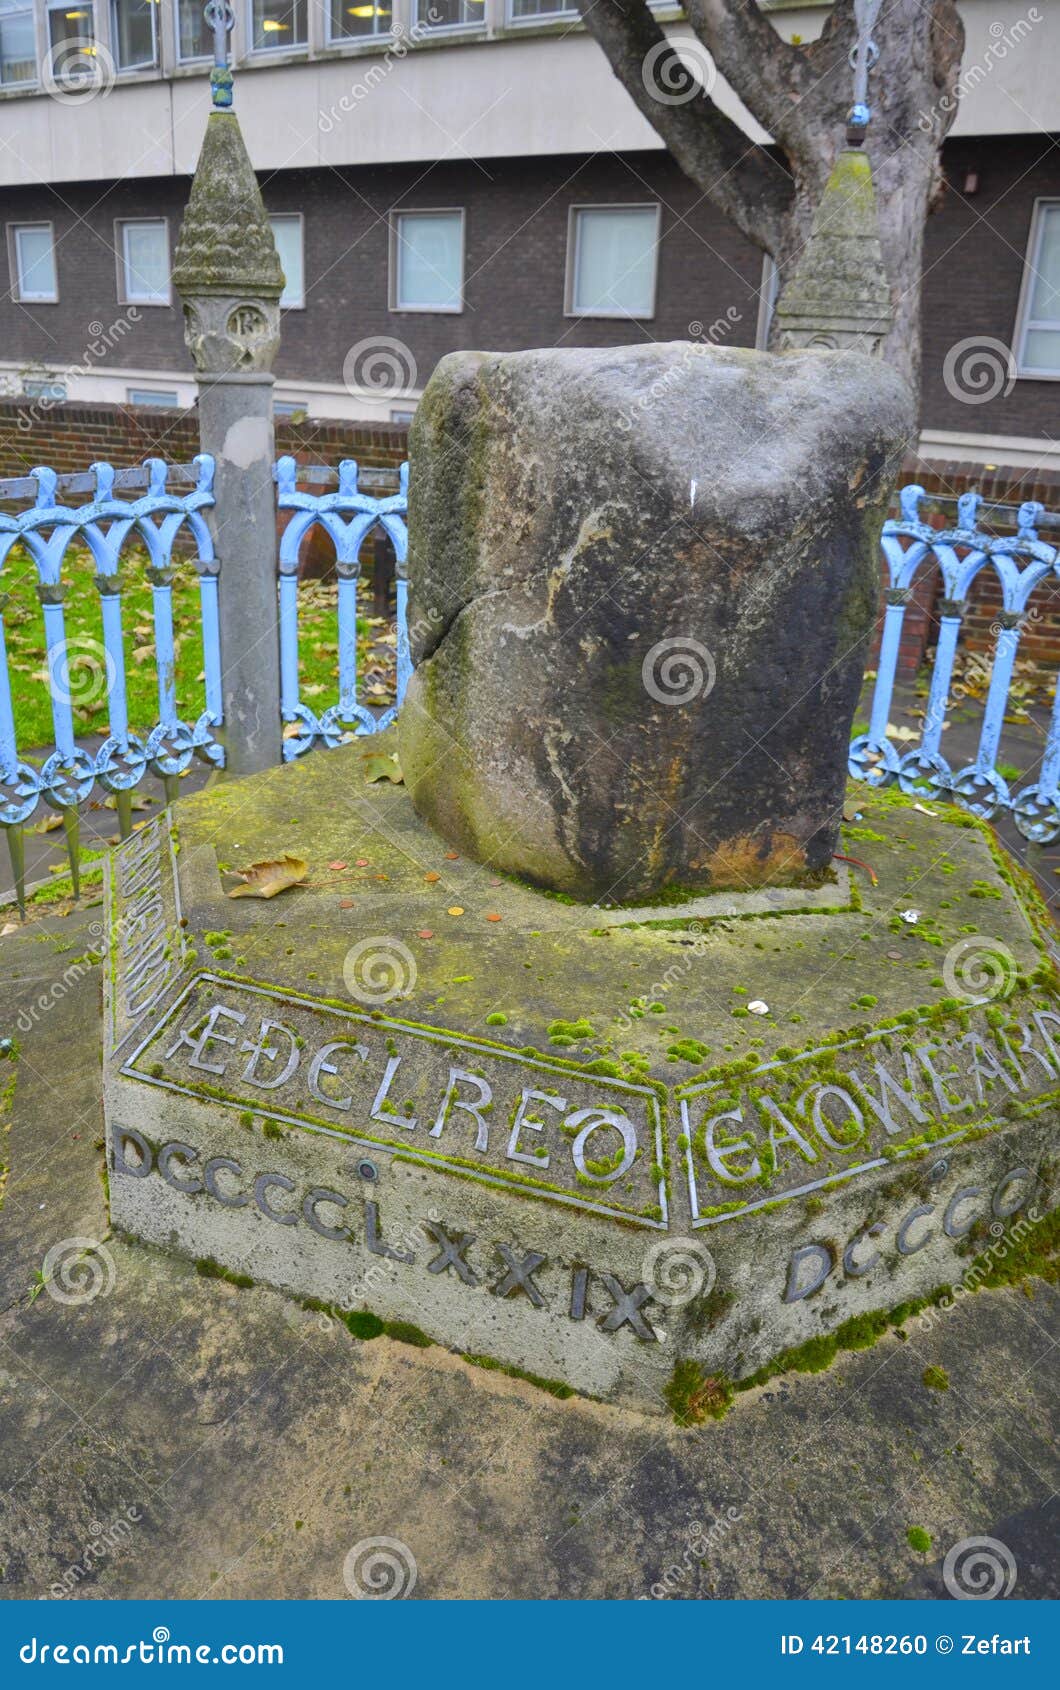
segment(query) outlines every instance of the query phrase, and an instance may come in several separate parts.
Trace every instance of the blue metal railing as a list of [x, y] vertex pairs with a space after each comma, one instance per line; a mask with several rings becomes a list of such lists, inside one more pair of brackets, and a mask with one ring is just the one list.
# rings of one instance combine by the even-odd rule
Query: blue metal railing
[[[408, 463], [401, 465], [397, 492], [378, 498], [360, 489], [358, 463], [345, 459], [339, 466], [337, 491], [324, 493], [297, 491], [296, 481], [312, 484], [334, 482], [334, 471], [300, 468], [293, 457], [282, 457], [275, 468], [279, 510], [295, 512], [283, 534], [279, 549], [281, 706], [285, 728], [283, 758], [292, 761], [319, 744], [332, 748], [353, 735], [375, 733], [391, 725], [402, 702], [412, 669], [407, 628], [407, 513]], [[375, 529], [382, 529], [393, 544], [396, 561], [397, 674], [395, 703], [377, 716], [357, 702], [357, 635], [359, 554], [366, 537]], [[301, 697], [299, 681], [298, 600], [299, 552], [311, 528], [320, 527], [333, 540], [338, 581], [336, 646], [338, 691], [336, 700], [318, 716]]]
[[[1030, 600], [1042, 582], [1060, 577], [1060, 551], [1039, 537], [1038, 527], [1058, 523], [1037, 502], [1026, 502], [1014, 513], [1016, 534], [996, 538], [979, 527], [982, 499], [972, 491], [958, 498], [956, 526], [939, 530], [922, 522], [920, 506], [929, 497], [920, 486], [908, 486], [899, 493], [901, 517], [886, 521], [880, 539], [889, 574], [882, 639], [868, 731], [853, 740], [849, 754], [849, 774], [876, 786], [897, 782], [906, 793], [953, 800], [986, 820], [1007, 808], [1020, 832], [1030, 840], [1043, 844], [1060, 837], [1060, 687], [1056, 694], [1037, 779], [1014, 793], [998, 767], [998, 754], [1024, 621], [1032, 611]], [[1002, 601], [976, 756], [972, 762], [953, 770], [942, 749], [962, 619], [974, 581], [987, 568], [993, 569], [1001, 586]], [[902, 755], [887, 736], [903, 625], [915, 577], [937, 563], [943, 584], [938, 637], [920, 743]]]
[[[132, 793], [150, 772], [163, 780], [168, 798], [195, 756], [223, 767], [221, 663], [216, 561], [207, 514], [213, 506], [213, 460], [204, 453], [184, 467], [149, 458], [141, 468], [116, 472], [107, 463], [62, 479], [48, 467], [0, 484], [0, 503], [27, 507], [13, 515], [0, 510], [0, 573], [19, 544], [35, 566], [53, 743], [19, 748], [0, 593], [0, 824], [6, 831], [18, 887], [24, 878], [22, 830], [42, 803], [63, 815], [76, 885], [77, 815], [98, 785], [115, 796], [121, 833], [131, 831]], [[849, 774], [876, 786], [896, 781], [908, 794], [950, 798], [987, 819], [1007, 809], [1026, 838], [1045, 843], [1060, 837], [1060, 697], [1054, 699], [1041, 762], [1033, 782], [1014, 792], [998, 766], [998, 754], [1023, 626], [1036, 588], [1060, 578], [1060, 552], [1040, 537], [1039, 527], [1060, 527], [1060, 521], [1032, 502], [1009, 514], [969, 493], [957, 500], [956, 526], [939, 530], [922, 521], [923, 489], [908, 486], [900, 494], [901, 516], [884, 524], [881, 541], [888, 581], [881, 648], [868, 728], [849, 747]], [[287, 760], [390, 726], [402, 704], [412, 670], [407, 619], [407, 464], [398, 472], [364, 471], [346, 460], [335, 470], [281, 458], [275, 466], [278, 511], [291, 513], [279, 545], [279, 617], [283, 756]], [[973, 584], [984, 569], [995, 571], [1003, 599], [975, 759], [954, 771], [944, 752], [947, 709], [960, 689], [954, 679], [959, 633]], [[358, 588], [361, 548], [373, 530], [389, 536], [396, 559], [396, 683], [394, 704], [375, 713], [358, 700]], [[331, 537], [338, 581], [335, 614], [336, 695], [319, 715], [304, 701], [299, 674], [299, 553], [313, 528]], [[916, 577], [937, 565], [943, 578], [939, 631], [920, 743], [904, 753], [888, 736], [903, 625]], [[86, 636], [67, 637], [64, 566], [76, 542], [89, 550], [100, 607], [100, 640], [90, 639], [106, 701], [107, 732], [94, 747], [76, 737], [71, 662], [82, 658]], [[157, 687], [157, 721], [141, 734], [129, 726], [121, 568], [134, 544], [146, 549]], [[202, 709], [192, 720], [178, 716], [173, 605], [174, 549], [183, 533], [198, 577], [198, 615], [203, 640]], [[1014, 533], [998, 538], [979, 525], [999, 513], [1012, 515]], [[86, 504], [59, 502], [78, 494], [92, 495]]]
[[[204, 512], [213, 505], [214, 459], [202, 454], [189, 466], [170, 465], [154, 457], [137, 469], [117, 472], [107, 463], [96, 463], [88, 473], [58, 477], [50, 467], [36, 468], [25, 478], [0, 481], [0, 499], [9, 505], [33, 499], [18, 515], [0, 511], [0, 572], [18, 546], [36, 567], [36, 593], [41, 609], [53, 743], [19, 750], [3, 616], [6, 594], [0, 601], [0, 823], [6, 830], [17, 879], [23, 858], [21, 829], [43, 801], [64, 816], [76, 886], [77, 872], [77, 814], [98, 784], [115, 797], [122, 833], [130, 831], [131, 794], [150, 769], [173, 794], [175, 780], [197, 754], [218, 766], [224, 753], [213, 732], [221, 725], [221, 665], [217, 597], [217, 562]], [[121, 567], [134, 542], [146, 549], [157, 682], [157, 720], [144, 737], [130, 730], [127, 698]], [[190, 534], [198, 578], [204, 661], [204, 708], [192, 724], [178, 716], [172, 591], [174, 544], [183, 528]], [[68, 638], [64, 602], [70, 584], [63, 570], [75, 541], [85, 546], [91, 557], [100, 607], [100, 639], [80, 633]], [[107, 699], [108, 731], [94, 752], [75, 738], [74, 707], [83, 696], [81, 681], [86, 668], [94, 672], [90, 685]], [[72, 506], [60, 500], [75, 493], [92, 493], [89, 503]], [[118, 498], [117, 493], [142, 491], [140, 498]]]

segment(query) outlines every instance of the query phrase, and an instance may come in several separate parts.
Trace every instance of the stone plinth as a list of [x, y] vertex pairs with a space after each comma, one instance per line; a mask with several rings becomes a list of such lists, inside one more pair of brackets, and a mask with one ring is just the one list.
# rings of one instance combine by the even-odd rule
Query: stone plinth
[[693, 890], [803, 881], [828, 864], [836, 838], [850, 729], [878, 599], [878, 532], [912, 421], [911, 399], [895, 372], [858, 352], [769, 354], [675, 343], [610, 349], [453, 354], [441, 361], [426, 390], [410, 434], [410, 622], [416, 668], [400, 718], [403, 764], [416, 808], [451, 843], [482, 861], [586, 900], [648, 898], [667, 888]]
[[[447, 853], [400, 789], [365, 787], [359, 745], [197, 797], [148, 825], [112, 857], [105, 1086], [111, 1215], [116, 1228], [309, 1299], [415, 1326], [440, 1342], [608, 1399], [661, 1410], [678, 1364], [712, 1378], [745, 1379], [781, 1353], [873, 1311], [890, 1310], [959, 1283], [983, 1248], [1003, 1253], [1032, 1234], [1045, 1200], [1044, 1161], [1060, 1088], [1060, 1014], [1039, 919], [986, 831], [955, 812], [919, 813], [902, 796], [857, 790], [854, 852], [872, 861], [877, 886], [855, 868], [818, 889], [719, 895], [684, 906], [596, 911], [562, 902]], [[310, 883], [268, 903], [224, 898], [219, 865], [266, 859], [288, 850], [310, 860]], [[359, 793], [353, 811], [333, 803], [336, 781]]]

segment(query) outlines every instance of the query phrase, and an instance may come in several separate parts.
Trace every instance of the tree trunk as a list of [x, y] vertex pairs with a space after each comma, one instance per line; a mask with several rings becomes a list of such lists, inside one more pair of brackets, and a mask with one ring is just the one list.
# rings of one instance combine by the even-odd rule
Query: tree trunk
[[[754, 0], [686, 0], [687, 23], [709, 55], [697, 47], [675, 56], [644, 0], [579, 0], [586, 26], [607, 54], [613, 70], [687, 175], [777, 265], [780, 288], [789, 279], [807, 238], [829, 174], [843, 145], [854, 88], [849, 56], [857, 40], [853, 0], [836, 0], [819, 40], [805, 47], [785, 42]], [[924, 223], [941, 186], [940, 148], [957, 112], [957, 79], [965, 39], [955, 0], [884, 0], [872, 34], [880, 53], [869, 78], [870, 123], [866, 143], [874, 174], [881, 239], [895, 316], [882, 353], [920, 392], [920, 308]], [[712, 62], [774, 141], [770, 150], [755, 145], [711, 101]]]

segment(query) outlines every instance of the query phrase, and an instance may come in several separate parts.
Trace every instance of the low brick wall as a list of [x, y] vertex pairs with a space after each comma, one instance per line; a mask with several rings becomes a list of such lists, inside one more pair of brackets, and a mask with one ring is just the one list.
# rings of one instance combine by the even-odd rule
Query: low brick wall
[[[20, 476], [45, 463], [60, 473], [86, 470], [94, 460], [108, 461], [120, 468], [135, 465], [151, 455], [188, 463], [199, 450], [197, 411], [155, 410], [140, 407], [0, 398], [0, 477]], [[353, 457], [368, 467], [397, 468], [407, 455], [408, 428], [403, 424], [306, 420], [302, 424], [280, 417], [276, 425], [277, 454], [293, 454], [300, 462], [318, 462], [336, 466], [342, 458]]]

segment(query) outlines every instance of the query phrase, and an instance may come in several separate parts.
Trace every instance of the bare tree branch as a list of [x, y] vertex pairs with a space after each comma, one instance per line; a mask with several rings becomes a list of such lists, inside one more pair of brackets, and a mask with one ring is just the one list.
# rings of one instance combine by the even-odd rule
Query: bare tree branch
[[814, 87], [805, 52], [784, 40], [761, 10], [756, 0], [686, 0], [685, 9], [689, 23], [708, 49], [726, 79], [761, 126], [783, 144], [800, 130], [800, 103]]
[[696, 91], [693, 79], [667, 41], [645, 0], [577, 0], [586, 26], [603, 50], [614, 73], [685, 172], [755, 245], [772, 251], [792, 202], [792, 187], [786, 171], [719, 109], [706, 92]]

